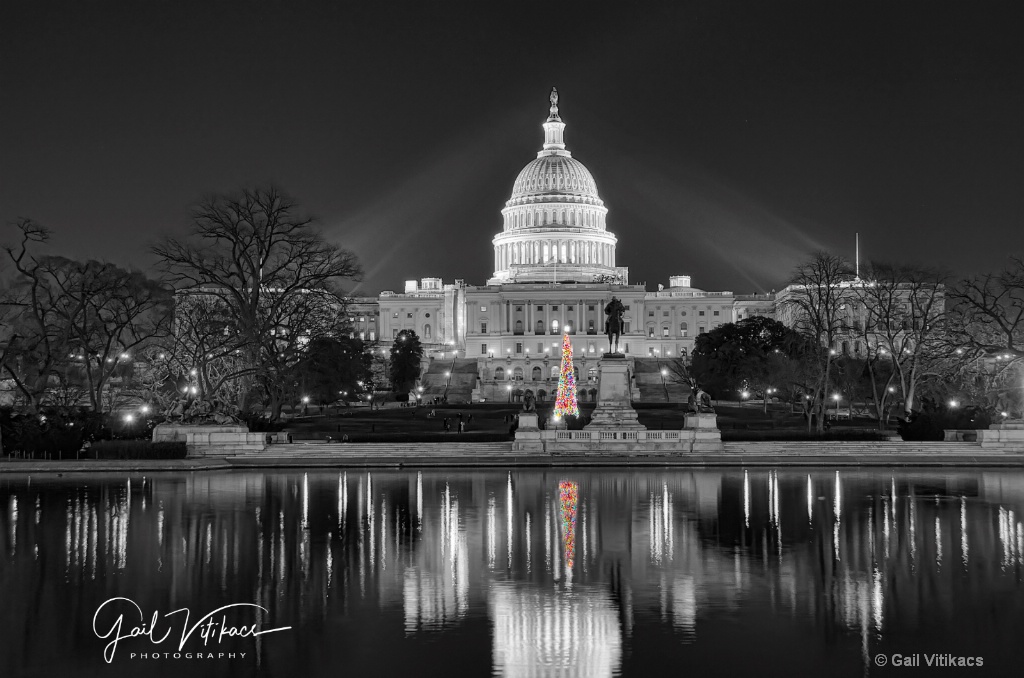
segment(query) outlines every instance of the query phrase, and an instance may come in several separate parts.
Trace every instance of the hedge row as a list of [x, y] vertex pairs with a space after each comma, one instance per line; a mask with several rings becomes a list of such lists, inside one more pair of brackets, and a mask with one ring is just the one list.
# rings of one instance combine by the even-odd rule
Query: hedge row
[[156, 459], [184, 459], [187, 453], [185, 441], [155, 442], [143, 440], [105, 440], [94, 443], [89, 451], [97, 459], [129, 459], [133, 460]]

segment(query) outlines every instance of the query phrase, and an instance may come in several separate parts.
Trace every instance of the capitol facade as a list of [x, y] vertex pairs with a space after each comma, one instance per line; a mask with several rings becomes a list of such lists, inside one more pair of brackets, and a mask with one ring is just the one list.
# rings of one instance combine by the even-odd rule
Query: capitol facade
[[609, 229], [609, 214], [592, 173], [566, 147], [564, 122], [559, 113], [557, 92], [553, 90], [541, 149], [516, 177], [510, 196], [501, 212], [503, 228], [494, 237], [494, 272], [484, 285], [475, 285], [459, 280], [447, 284], [437, 277], [405, 282], [403, 292], [385, 291], [375, 298], [355, 298], [349, 306], [354, 333], [366, 340], [389, 342], [403, 330], [414, 330], [426, 348], [427, 363], [421, 380], [427, 397], [443, 392], [452, 401], [518, 399], [529, 388], [543, 401], [557, 384], [562, 332], [569, 328], [583, 400], [594, 397], [598, 360], [609, 348], [604, 326], [604, 308], [614, 295], [626, 306], [620, 348], [632, 362], [636, 396], [645, 400], [676, 400], [684, 394], [664, 381], [662, 362], [690, 356], [696, 335], [750, 316], [774, 316], [774, 295], [738, 295], [728, 291], [707, 291], [693, 287], [689, 275], [676, 275], [655, 291], [629, 282], [629, 269], [618, 264], [616, 235]]

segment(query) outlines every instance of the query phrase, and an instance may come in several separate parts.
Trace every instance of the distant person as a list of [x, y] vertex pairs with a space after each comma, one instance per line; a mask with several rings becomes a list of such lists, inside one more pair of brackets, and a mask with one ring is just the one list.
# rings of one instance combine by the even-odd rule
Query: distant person
[[473, 415], [471, 412], [468, 416], [467, 420], [467, 424], [472, 422], [473, 416]]
[[451, 428], [451, 426], [449, 418], [444, 418], [443, 425], [445, 433], [450, 432]]
[[460, 420], [458, 426], [458, 433], [462, 434], [465, 430], [465, 426], [467, 422]]

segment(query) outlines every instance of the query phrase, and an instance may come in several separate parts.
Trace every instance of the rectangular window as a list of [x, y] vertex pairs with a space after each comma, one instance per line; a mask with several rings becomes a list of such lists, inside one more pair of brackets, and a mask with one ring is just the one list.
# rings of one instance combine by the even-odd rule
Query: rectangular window
[[516, 354], [522, 354], [523, 352], [523, 344], [521, 343], [516, 343], [516, 351], [515, 349]]
[[365, 322], [365, 317], [359, 317], [359, 321], [361, 322]]
[[393, 328], [393, 338], [397, 338], [398, 331], [400, 331], [396, 328]]
[[522, 312], [523, 310], [523, 306], [519, 305], [521, 306], [516, 306], [515, 309], [516, 312]]
[[625, 311], [629, 311], [631, 307], [630, 305], [624, 305], [624, 309]]
[[413, 313], [407, 313], [407, 318], [409, 319], [413, 318]]
[[703, 334], [706, 333], [706, 329], [704, 326], [700, 326], [702, 327], [699, 327], [699, 334]]
[[482, 343], [484, 344], [481, 344], [481, 352], [480, 350], [481, 355], [486, 355], [488, 351], [488, 346], [486, 343]]
[[705, 312], [704, 310], [700, 310], [699, 312], [699, 316], [705, 316]]
[[669, 337], [669, 328], [667, 327], [663, 327], [663, 337]]
[[485, 322], [481, 322], [480, 325], [480, 331], [483, 335], [487, 333], [487, 323]]
[[654, 329], [653, 327], [649, 327], [648, 330], [648, 336], [651, 338], [655, 337], [654, 336]]
[[669, 315], [669, 311], [663, 311], [663, 317], [668, 317]]
[[567, 311], [573, 311], [574, 309], [575, 308], [571, 305], [568, 305], [570, 306], [567, 306]]
[[365, 332], [360, 332], [359, 336], [360, 340], [364, 340], [365, 338]]
[[543, 354], [544, 350], [544, 348], [543, 343], [538, 342], [537, 345], [537, 353], [539, 354]]
[[557, 305], [552, 305], [551, 310], [553, 311], [557, 311], [559, 310], [559, 306]]
[[399, 316], [398, 312], [394, 312], [393, 314], [393, 318], [397, 319]]
[[375, 332], [373, 331], [372, 330], [369, 334], [369, 340], [371, 341], [375, 341], [376, 337], [375, 336]]
[[542, 311], [544, 310], [542, 305], [537, 305], [536, 307], [536, 311]]
[[713, 313], [714, 316], [719, 316], [720, 314], [721, 313], [717, 310], [716, 309]]
[[483, 313], [487, 312], [487, 306], [483, 305], [481, 305], [480, 308], [480, 312]]
[[594, 311], [595, 309], [595, 305], [588, 305], [588, 311]]
[[654, 317], [654, 315], [655, 315], [653, 310], [651, 310], [648, 312], [648, 316], [650, 317]]

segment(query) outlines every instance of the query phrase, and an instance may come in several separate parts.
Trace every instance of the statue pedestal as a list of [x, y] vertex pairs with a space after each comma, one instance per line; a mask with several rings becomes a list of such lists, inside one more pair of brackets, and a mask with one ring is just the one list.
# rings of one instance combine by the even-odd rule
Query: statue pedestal
[[519, 414], [517, 431], [539, 431], [539, 420], [537, 412], [523, 412]]
[[645, 426], [639, 424], [635, 410], [631, 407], [628, 361], [623, 354], [604, 354], [599, 364], [599, 372], [597, 404], [590, 422], [585, 428], [627, 429], [646, 430]]
[[534, 412], [523, 412], [519, 414], [518, 426], [515, 431], [513, 449], [518, 452], [530, 454], [543, 454], [545, 450], [542, 438], [542, 432], [539, 428], [538, 413]]
[[981, 443], [981, 447], [1001, 449], [1007, 452], [1024, 452], [1024, 420], [1010, 420], [990, 425], [987, 430], [977, 430], [977, 441]]
[[220, 425], [216, 424], [190, 424], [162, 423], [154, 427], [152, 438], [153, 442], [163, 442], [178, 441], [185, 442], [188, 452], [188, 457], [227, 455], [264, 451], [266, 443], [266, 434], [250, 433], [248, 427], [243, 424]]
[[688, 436], [690, 443], [690, 452], [720, 452], [723, 448], [720, 431], [717, 425], [717, 415], [713, 413], [687, 413], [684, 417], [684, 434]]

